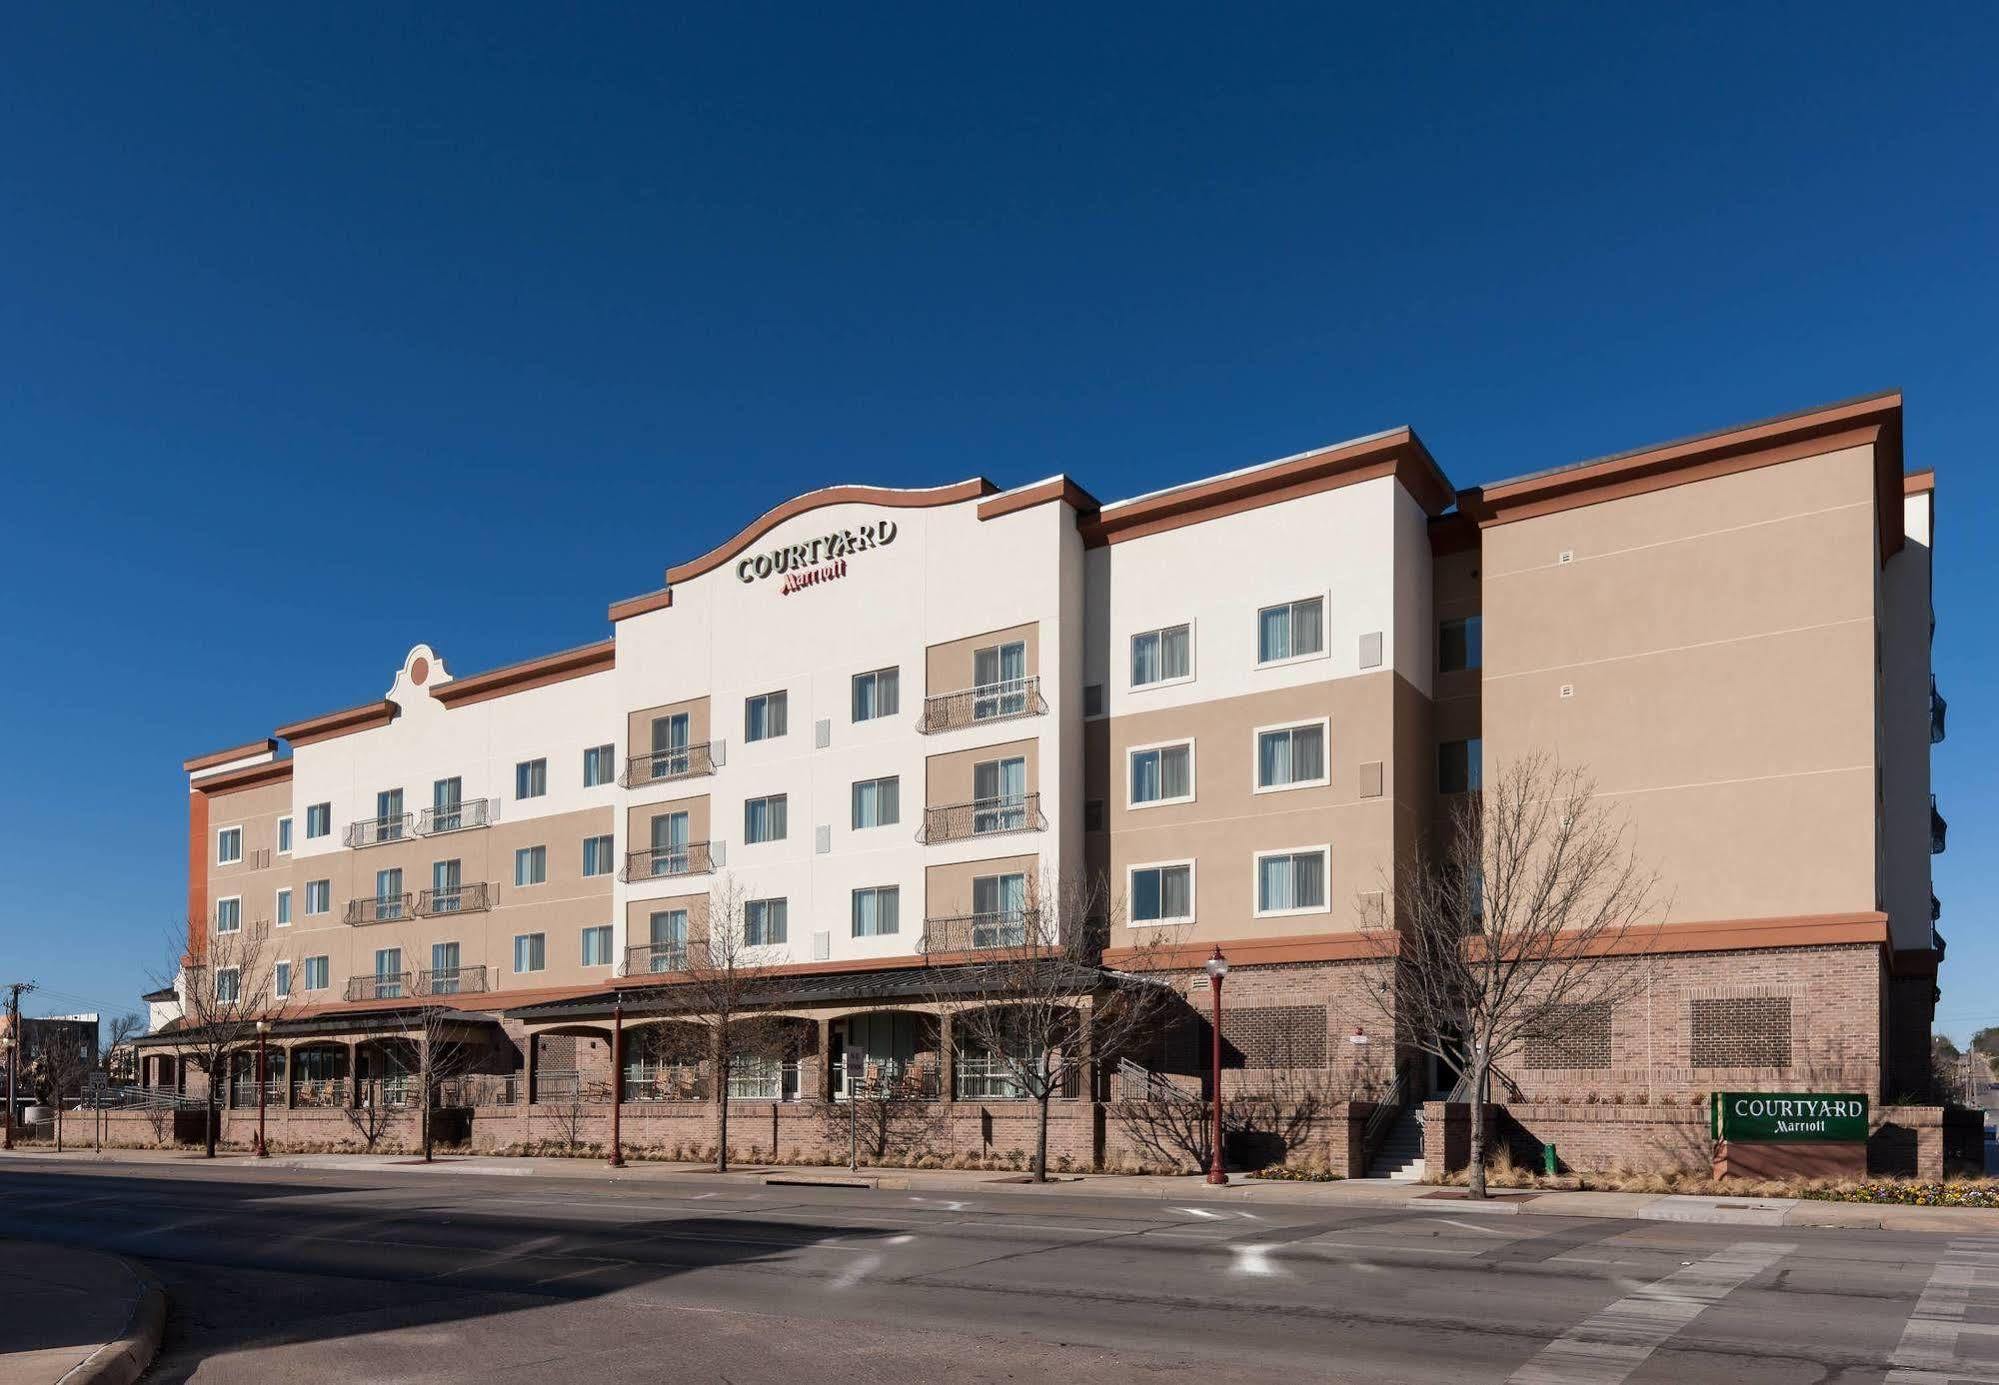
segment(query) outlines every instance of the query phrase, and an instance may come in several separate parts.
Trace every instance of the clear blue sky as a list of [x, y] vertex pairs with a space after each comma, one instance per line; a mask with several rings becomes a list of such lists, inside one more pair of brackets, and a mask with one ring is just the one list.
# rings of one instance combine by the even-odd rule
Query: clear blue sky
[[1949, 946], [1943, 1028], [1999, 1022], [1984, 890], [1992, 872], [1993, 659], [1978, 611], [1992, 584], [1999, 288], [1999, 8], [1956, 6], [1489, 7], [1384, 17], [1379, 6], [1098, 10], [936, 7], [473, 7], [132, 5], [18, 8], [0, 50], [0, 541], [11, 790], [0, 803], [0, 976], [42, 980], [32, 1011], [129, 1008], [161, 962], [184, 899], [184, 757], [380, 694], [409, 645], [429, 640], [464, 672], [603, 637], [606, 608], [782, 498], [833, 479], [922, 486], [981, 472], [1006, 485], [1065, 470], [1109, 498], [1406, 422], [1463, 485], [1889, 386], [1907, 391], [1907, 461], [1940, 472], [1937, 661], [1953, 732], [1934, 760], [1953, 845], [1937, 866]]

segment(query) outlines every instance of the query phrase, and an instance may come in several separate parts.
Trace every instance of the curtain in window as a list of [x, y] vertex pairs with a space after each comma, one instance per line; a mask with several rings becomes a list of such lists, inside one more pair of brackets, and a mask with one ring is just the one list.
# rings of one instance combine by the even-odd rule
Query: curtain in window
[[745, 804], [745, 840], [751, 842], [783, 840], [787, 834], [787, 798], [780, 796], [747, 800]]
[[1183, 626], [1163, 631], [1160, 638], [1160, 677], [1170, 679], [1187, 677], [1190, 672], [1190, 627]]
[[1325, 777], [1324, 746], [1324, 730], [1318, 727], [1297, 728], [1290, 733], [1292, 768], [1293, 780], [1309, 781]]
[[1318, 652], [1323, 648], [1322, 601], [1315, 599], [1294, 604], [1291, 608], [1291, 653], [1300, 655]]
[[1291, 646], [1290, 609], [1287, 605], [1261, 611], [1259, 619], [1259, 661], [1266, 662], [1289, 657], [1292, 652]]
[[1160, 755], [1156, 750], [1133, 755], [1131, 762], [1131, 801], [1135, 803], [1152, 802], [1161, 797]]
[[1167, 868], [1159, 872], [1159, 918], [1188, 918], [1192, 912], [1190, 891], [1191, 873], [1186, 867]]
[[649, 939], [652, 944], [680, 947], [685, 945], [687, 937], [687, 912], [683, 910], [671, 910], [652, 913], [649, 922]]
[[1289, 783], [1295, 777], [1292, 772], [1292, 749], [1290, 735], [1284, 732], [1265, 733], [1259, 740], [1259, 785], [1267, 786]]
[[1139, 635], [1133, 638], [1131, 682], [1134, 686], [1149, 684], [1162, 679], [1160, 636], [1154, 632]]
[[1291, 857], [1264, 857], [1258, 864], [1260, 908], [1267, 911], [1298, 907], [1294, 894]]
[[1163, 873], [1157, 870], [1138, 871], [1133, 875], [1131, 905], [1132, 917], [1139, 921], [1153, 921], [1162, 918], [1162, 893]]
[[870, 828], [895, 823], [899, 817], [899, 786], [895, 779], [859, 782], [853, 786], [853, 827], [857, 829]]
[[1158, 756], [1160, 797], [1170, 799], [1187, 797], [1191, 792], [1191, 755], [1187, 746], [1161, 751]]

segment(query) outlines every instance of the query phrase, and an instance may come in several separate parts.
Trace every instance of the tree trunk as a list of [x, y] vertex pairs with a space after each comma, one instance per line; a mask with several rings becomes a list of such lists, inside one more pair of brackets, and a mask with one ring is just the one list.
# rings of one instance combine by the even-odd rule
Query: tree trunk
[[1038, 1118], [1037, 1141], [1033, 1167], [1033, 1178], [1035, 1182], [1047, 1182], [1047, 1154], [1052, 1086], [1044, 1085], [1038, 1100]]
[[718, 1070], [717, 1092], [718, 1108], [718, 1143], [716, 1157], [716, 1172], [726, 1173], [728, 1168], [729, 1110], [730, 1106], [727, 1075]]
[[216, 1157], [217, 1127], [218, 1121], [214, 1078], [211, 1072], [207, 1088], [205, 1103], [205, 1157], [212, 1159]]
[[1471, 1098], [1468, 1182], [1468, 1196], [1473, 1199], [1483, 1199], [1487, 1197], [1485, 1158], [1485, 1101], [1488, 1077], [1488, 1061], [1481, 1055], [1474, 1060]]
[[423, 1107], [420, 1114], [421, 1122], [422, 1161], [427, 1163], [432, 1161], [431, 1095], [426, 1089], [423, 1099]]

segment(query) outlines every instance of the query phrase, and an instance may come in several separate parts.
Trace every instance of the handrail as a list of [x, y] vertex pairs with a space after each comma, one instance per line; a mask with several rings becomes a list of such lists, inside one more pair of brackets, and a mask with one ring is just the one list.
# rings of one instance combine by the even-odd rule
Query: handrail
[[[919, 949], [922, 953], [972, 951], [1025, 946], [1035, 911], [1019, 909], [925, 919]], [[1045, 939], [1051, 946], [1055, 940]]]
[[483, 798], [424, 808], [419, 812], [415, 831], [420, 836], [430, 836], [490, 826], [499, 816], [499, 800]]
[[962, 803], [926, 807], [917, 839], [921, 844], [1045, 830], [1048, 824], [1040, 809], [1038, 792], [1018, 795], [993, 797]]
[[687, 946], [683, 943], [644, 943], [627, 945], [621, 976], [663, 975], [685, 971], [687, 964]]
[[405, 972], [370, 974], [350, 977], [345, 990], [345, 999], [350, 1002], [373, 1000], [406, 998], [412, 994], [412, 973]]
[[404, 839], [410, 834], [415, 818], [410, 812], [377, 818], [361, 820], [348, 824], [343, 835], [344, 845], [356, 849]]
[[1401, 1114], [1407, 1103], [1407, 1092], [1402, 1074], [1398, 1071], [1384, 1099], [1377, 1103], [1364, 1125], [1362, 1139], [1363, 1169], [1370, 1169], [1380, 1142], [1390, 1126]]
[[924, 697], [924, 709], [915, 729], [921, 734], [932, 734], [992, 722], [1046, 713], [1047, 705], [1040, 691], [1037, 674]]
[[418, 891], [414, 910], [419, 917], [430, 917], [447, 914], [483, 912], [492, 908], [492, 886], [486, 882], [472, 882], [447, 890], [427, 889]]
[[712, 775], [720, 761], [718, 754], [721, 744], [713, 741], [660, 749], [628, 756], [619, 781], [621, 786], [630, 789], [653, 784]]
[[626, 883], [685, 875], [710, 873], [715, 867], [719, 844], [704, 841], [659, 848], [645, 848], [627, 852], [624, 866], [620, 869], [619, 880]]
[[366, 896], [350, 899], [345, 906], [344, 922], [351, 926], [403, 921], [412, 916], [413, 895], [407, 892], [390, 896]]
[[416, 994], [430, 996], [484, 993], [487, 989], [487, 967], [481, 963], [447, 968], [422, 969], [416, 973]]

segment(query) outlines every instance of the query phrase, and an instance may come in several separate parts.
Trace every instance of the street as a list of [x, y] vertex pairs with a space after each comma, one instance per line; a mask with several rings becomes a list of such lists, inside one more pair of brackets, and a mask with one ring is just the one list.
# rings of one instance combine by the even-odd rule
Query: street
[[1327, 1381], [1727, 1382], [1999, 1381], [1999, 1293], [1988, 1287], [1999, 1241], [1928, 1234], [1313, 1206], [1198, 1204], [1010, 1192], [933, 1198], [885, 1190], [704, 1183], [698, 1176], [613, 1183], [546, 1177], [260, 1169], [243, 1162], [116, 1167], [50, 1162], [0, 1171], [0, 1228], [5, 1235], [112, 1251], [148, 1264], [170, 1295], [165, 1343], [147, 1381], [732, 1380], [1151, 1380], [1178, 1372], [1218, 1381], [1266, 1380], [1279, 1371]]

